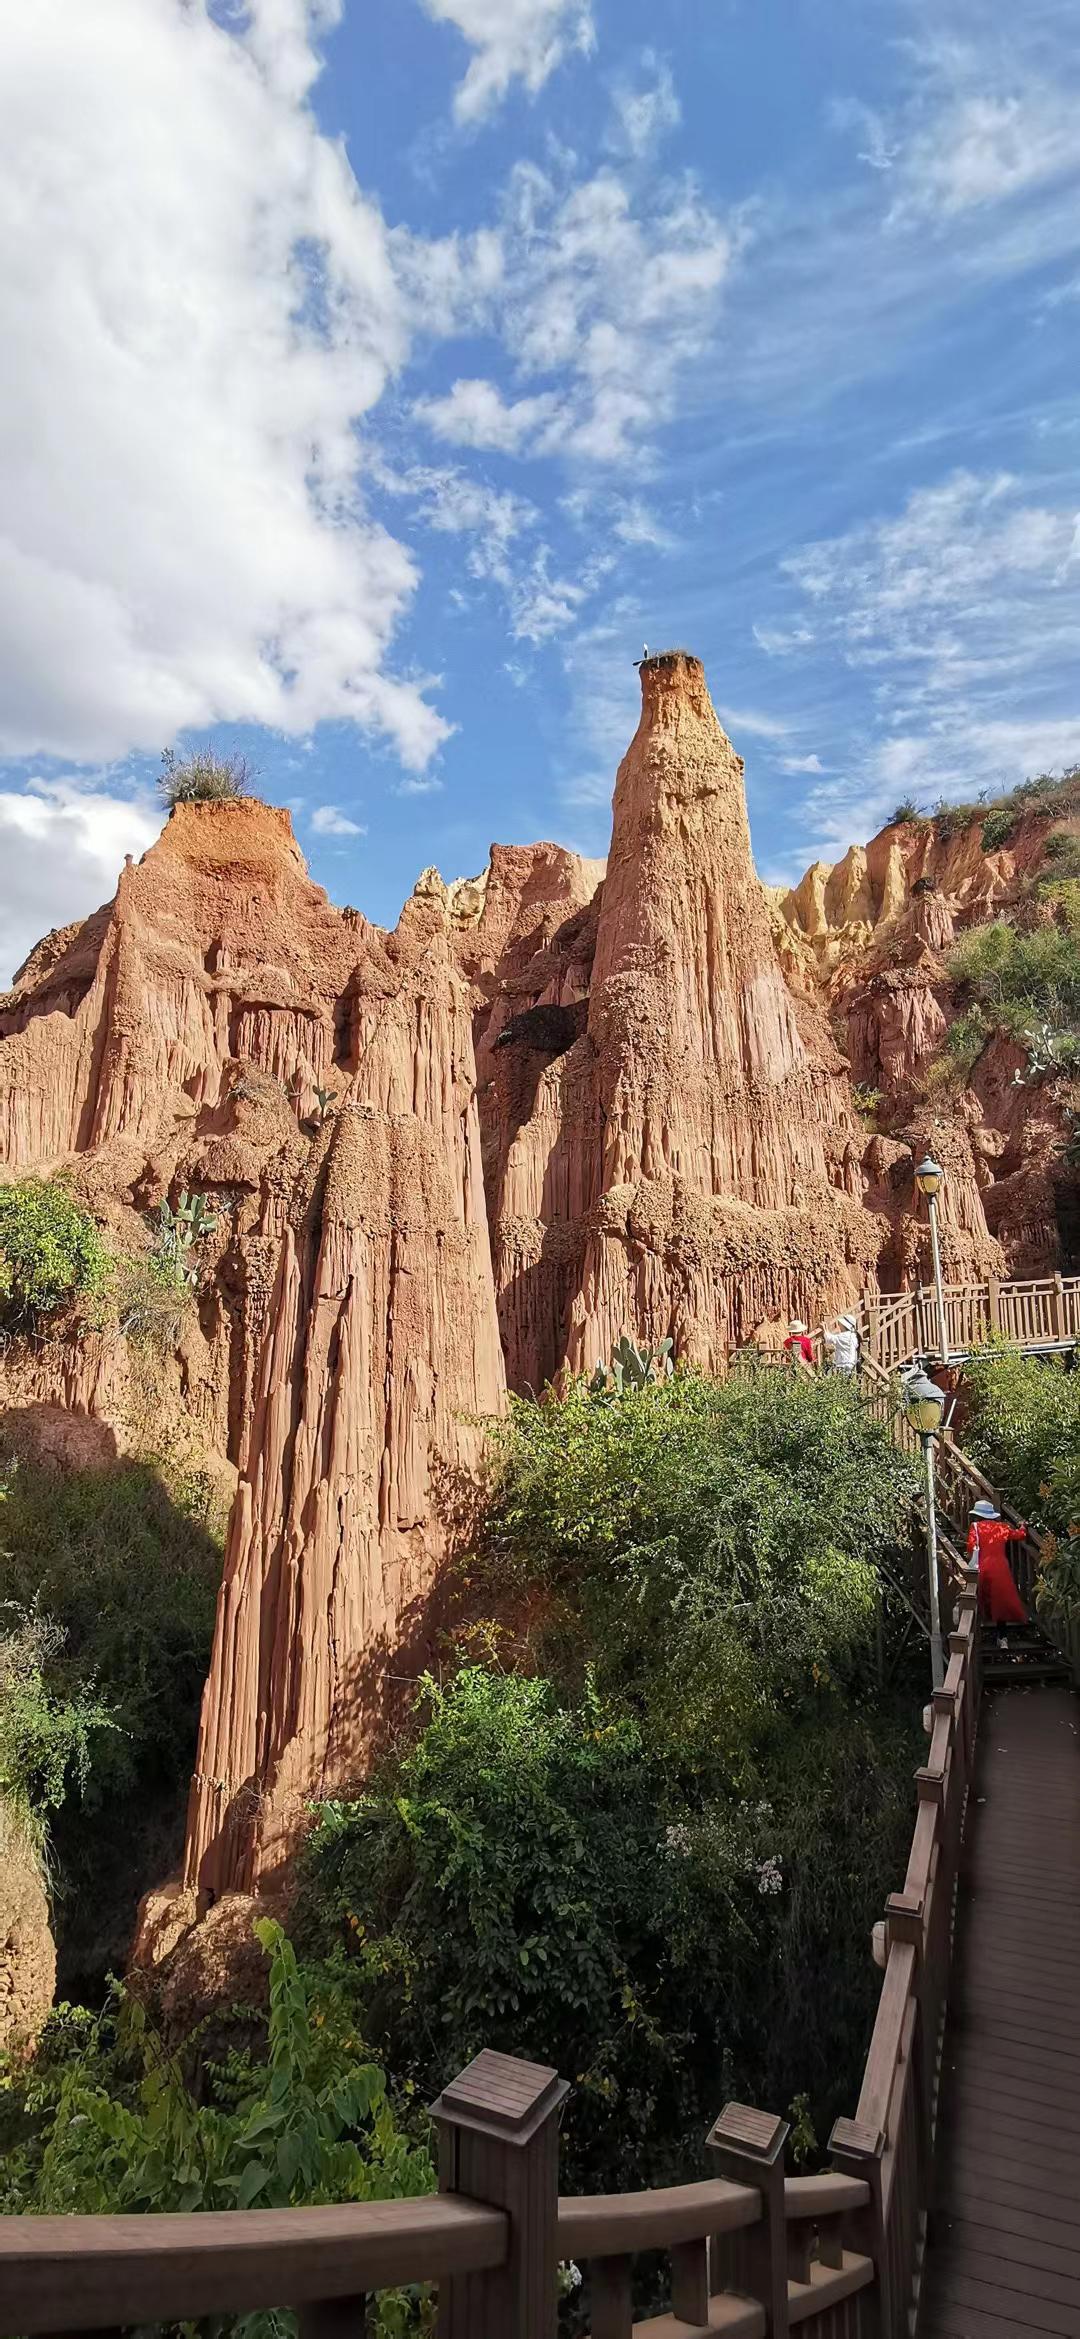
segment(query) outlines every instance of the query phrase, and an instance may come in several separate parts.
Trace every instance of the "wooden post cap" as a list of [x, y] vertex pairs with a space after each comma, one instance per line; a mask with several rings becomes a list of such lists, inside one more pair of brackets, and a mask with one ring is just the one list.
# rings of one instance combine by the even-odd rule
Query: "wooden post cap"
[[552, 2067], [538, 2065], [485, 2048], [442, 2092], [429, 2109], [435, 2121], [523, 2145], [565, 2100], [570, 2088]]
[[783, 2152], [789, 2130], [788, 2122], [767, 2113], [732, 2101], [725, 2106], [706, 2139], [706, 2146], [740, 2152], [770, 2167]]
[[829, 2141], [829, 2148], [832, 2152], [857, 2155], [869, 2159], [881, 2159], [885, 2149], [885, 2133], [857, 2120], [841, 2117], [834, 2124]]

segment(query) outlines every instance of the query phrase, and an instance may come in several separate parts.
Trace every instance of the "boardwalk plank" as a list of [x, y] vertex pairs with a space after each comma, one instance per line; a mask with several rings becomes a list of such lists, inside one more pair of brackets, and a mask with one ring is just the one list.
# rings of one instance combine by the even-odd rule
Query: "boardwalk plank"
[[1080, 2339], [1080, 1754], [1080, 1707], [1070, 1690], [1051, 1686], [990, 1690], [984, 1700], [975, 1795], [970, 1803], [959, 1909], [960, 1925], [942, 2069], [942, 2109], [918, 2339]]

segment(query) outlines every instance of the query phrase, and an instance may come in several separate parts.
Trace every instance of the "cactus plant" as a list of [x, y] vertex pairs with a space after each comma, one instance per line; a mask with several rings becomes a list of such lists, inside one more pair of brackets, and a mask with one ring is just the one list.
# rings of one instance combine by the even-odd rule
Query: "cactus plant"
[[638, 1345], [624, 1332], [616, 1344], [609, 1364], [599, 1358], [589, 1384], [591, 1393], [599, 1397], [619, 1397], [637, 1393], [673, 1375], [673, 1339], [666, 1337], [657, 1344]]

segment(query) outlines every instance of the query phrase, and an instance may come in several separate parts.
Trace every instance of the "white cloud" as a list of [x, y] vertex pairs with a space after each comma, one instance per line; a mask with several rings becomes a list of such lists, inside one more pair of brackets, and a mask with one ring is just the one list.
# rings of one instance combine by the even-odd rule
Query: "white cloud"
[[[894, 218], [947, 218], [975, 207], [999, 202], [1074, 171], [1080, 161], [1080, 136], [1074, 92], [1039, 84], [1016, 90], [955, 87], [932, 110], [930, 120], [914, 134], [902, 157]], [[982, 70], [982, 56], [963, 61], [968, 74]]]
[[311, 814], [311, 825], [313, 832], [322, 837], [345, 838], [364, 836], [367, 832], [366, 825], [357, 823], [334, 805], [320, 805]]
[[681, 119], [681, 108], [675, 89], [670, 67], [651, 50], [642, 52], [641, 67], [645, 79], [639, 86], [625, 79], [616, 88], [613, 101], [615, 119], [610, 143], [618, 151], [624, 151], [639, 159], [652, 153], [667, 134], [677, 127]]
[[590, 54], [595, 37], [588, 0], [421, 0], [432, 19], [455, 26], [475, 52], [464, 78], [455, 94], [454, 113], [461, 124], [475, 124], [489, 114], [505, 96], [512, 82], [520, 79], [531, 96], [537, 93], [567, 53]]
[[0, 988], [10, 983], [16, 968], [46, 931], [83, 917], [112, 898], [125, 854], [142, 855], [162, 826], [163, 811], [145, 799], [123, 799], [105, 791], [93, 792], [74, 779], [34, 780], [26, 792], [0, 791]]
[[781, 759], [781, 769], [793, 774], [801, 773], [815, 775], [823, 774], [825, 769], [816, 753], [811, 753], [803, 757], [785, 757]]
[[418, 400], [414, 412], [439, 438], [449, 443], [479, 449], [514, 453], [552, 421], [558, 409], [558, 400], [551, 392], [507, 402], [494, 383], [483, 379], [458, 379], [446, 396]]
[[[916, 490], [899, 516], [858, 526], [839, 538], [812, 544], [780, 564], [842, 633], [851, 656], [872, 661], [902, 657], [925, 660], [947, 680], [946, 669], [963, 654], [962, 637], [978, 626], [993, 649], [1008, 648], [1016, 614], [1013, 610], [1003, 634], [1001, 594], [1050, 598], [1071, 558], [1077, 513], [1023, 500], [1023, 484], [1004, 472], [983, 476], [960, 470], [935, 486]], [[1031, 646], [1038, 649], [1044, 634], [1041, 622]]]
[[[712, 345], [721, 294], [739, 247], [739, 235], [710, 209], [692, 178], [648, 185], [638, 203], [618, 170], [606, 167], [587, 180], [560, 186], [533, 164], [521, 163], [511, 173], [500, 221], [502, 267], [489, 270], [481, 306], [489, 332], [498, 336], [528, 394], [508, 401], [490, 380], [462, 378], [445, 397], [419, 402], [416, 411], [440, 437], [453, 443], [607, 464], [624, 463], [676, 409], [681, 377]], [[422, 328], [427, 287], [433, 277], [448, 294], [461, 255], [408, 238], [395, 241], [395, 256], [415, 324]], [[460, 330], [477, 331], [477, 286], [467, 267], [460, 269]]]
[[645, 502], [639, 498], [633, 498], [616, 506], [613, 522], [613, 532], [620, 541], [628, 545], [671, 551], [677, 548], [677, 540]]
[[821, 658], [831, 648], [847, 664], [869, 669], [874, 681], [870, 724], [845, 755], [830, 758], [845, 770], [810, 791], [801, 814], [819, 849], [835, 850], [880, 824], [901, 796], [925, 803], [971, 796], [1080, 759], [1080, 693], [1073, 685], [1076, 640], [1080, 635], [1080, 577], [1073, 551], [1080, 539], [1074, 507], [1049, 501], [1029, 483], [1000, 472], [981, 476], [963, 470], [911, 494], [902, 510], [806, 548], [781, 568], [813, 602]]
[[322, 718], [350, 719], [386, 735], [406, 764], [422, 768], [447, 731], [417, 685], [387, 670], [392, 636], [416, 580], [408, 553], [363, 513], [354, 422], [372, 407], [407, 352], [407, 324], [379, 211], [360, 193], [340, 143], [320, 134], [304, 100], [319, 67], [315, 38], [339, 18], [342, 0], [252, 0], [230, 29], [187, 0], [37, 0], [6, 23], [0, 102], [0, 297], [5, 349], [0, 414], [0, 752], [97, 759], [170, 741], [179, 730], [237, 718], [300, 734]]

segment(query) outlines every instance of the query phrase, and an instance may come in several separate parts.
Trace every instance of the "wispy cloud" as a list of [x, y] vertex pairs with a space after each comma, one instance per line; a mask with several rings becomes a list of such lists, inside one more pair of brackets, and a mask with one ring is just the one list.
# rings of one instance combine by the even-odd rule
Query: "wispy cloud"
[[[528, 390], [511, 399], [488, 377], [462, 377], [445, 396], [418, 400], [415, 414], [445, 442], [612, 465], [625, 462], [674, 412], [680, 377], [712, 342], [722, 291], [745, 231], [719, 218], [690, 175], [633, 192], [622, 173], [608, 166], [587, 179], [557, 178], [524, 162], [512, 172], [500, 213], [498, 268], [486, 246], [483, 318]], [[467, 252], [399, 234], [394, 253], [418, 329], [430, 315], [429, 286], [434, 279], [449, 306], [454, 269], [460, 270], [461, 330], [475, 331], [478, 293]]]
[[665, 137], [675, 130], [681, 121], [681, 108], [669, 65], [650, 48], [641, 54], [639, 72], [619, 79], [613, 94], [613, 119], [608, 141], [614, 151], [628, 154], [639, 160], [654, 153]]
[[506, 95], [513, 82], [521, 81], [530, 95], [536, 95], [567, 54], [587, 55], [596, 43], [588, 0], [421, 0], [426, 12], [434, 20], [454, 26], [475, 52], [455, 95], [454, 112], [459, 123], [473, 126], [488, 116]]
[[764, 710], [719, 706], [718, 711], [726, 729], [737, 746], [740, 733], [767, 740], [777, 741], [788, 737], [791, 727], [790, 723]]

